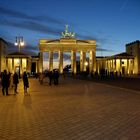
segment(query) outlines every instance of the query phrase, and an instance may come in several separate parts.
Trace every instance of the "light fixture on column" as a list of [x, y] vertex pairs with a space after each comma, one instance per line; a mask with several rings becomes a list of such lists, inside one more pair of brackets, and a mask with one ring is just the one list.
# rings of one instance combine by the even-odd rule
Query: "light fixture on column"
[[17, 36], [16, 39], [15, 46], [18, 46], [19, 52], [21, 51], [21, 47], [24, 46], [24, 41], [22, 36]]

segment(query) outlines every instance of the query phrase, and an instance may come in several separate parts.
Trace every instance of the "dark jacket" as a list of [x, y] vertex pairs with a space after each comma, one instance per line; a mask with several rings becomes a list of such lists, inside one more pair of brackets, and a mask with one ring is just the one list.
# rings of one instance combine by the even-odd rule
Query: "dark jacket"
[[13, 76], [13, 84], [18, 84], [19, 83], [18, 74], [16, 72]]
[[8, 74], [4, 72], [2, 75], [2, 79], [1, 83], [2, 81], [2, 86], [4, 87], [8, 87], [9, 85], [9, 78]]
[[23, 76], [23, 80], [24, 86], [29, 87], [28, 77], [27, 76], [26, 72], [24, 72]]

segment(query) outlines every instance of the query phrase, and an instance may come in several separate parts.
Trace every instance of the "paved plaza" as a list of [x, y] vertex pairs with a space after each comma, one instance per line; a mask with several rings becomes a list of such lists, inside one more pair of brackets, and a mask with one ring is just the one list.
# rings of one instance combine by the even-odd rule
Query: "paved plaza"
[[29, 94], [24, 97], [22, 81], [21, 80], [18, 89], [19, 93], [15, 96], [13, 94], [13, 89], [10, 90], [10, 96], [2, 96], [2, 92], [0, 95], [0, 140], [140, 140], [140, 92], [123, 88], [120, 88], [103, 84], [87, 81], [68, 78], [60, 78], [60, 84], [56, 86], [55, 85], [49, 86], [46, 78], [44, 85], [40, 85], [38, 79], [31, 78], [30, 83]]

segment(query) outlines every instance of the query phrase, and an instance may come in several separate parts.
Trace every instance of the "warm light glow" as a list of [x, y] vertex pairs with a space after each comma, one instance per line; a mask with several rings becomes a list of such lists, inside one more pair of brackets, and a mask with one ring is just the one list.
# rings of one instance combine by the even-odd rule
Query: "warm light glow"
[[19, 45], [17, 44], [19, 43], [15, 42], [15, 46]]
[[20, 62], [20, 60], [18, 58], [16, 64], [19, 64]]
[[27, 60], [23, 58], [22, 61], [22, 67], [26, 69], [27, 65]]
[[20, 45], [23, 46], [24, 46], [24, 42], [20, 42]]
[[85, 62], [85, 66], [88, 66], [88, 62]]
[[16, 38], [15, 46], [17, 46], [19, 47], [19, 53], [20, 51], [22, 46], [26, 45], [25, 44], [23, 40], [23, 37], [21, 36], [17, 37]]
[[19, 66], [20, 62], [20, 60], [18, 59], [14, 59], [14, 66]]

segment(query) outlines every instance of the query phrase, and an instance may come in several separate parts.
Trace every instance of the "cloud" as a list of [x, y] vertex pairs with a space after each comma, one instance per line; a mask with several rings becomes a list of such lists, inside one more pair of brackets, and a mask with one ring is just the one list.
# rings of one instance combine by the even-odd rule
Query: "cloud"
[[61, 29], [49, 27], [43, 24], [37, 22], [31, 21], [22, 21], [24, 22], [15, 21], [4, 19], [0, 19], [0, 25], [5, 26], [9, 26], [18, 28], [22, 29], [31, 30], [29, 31], [34, 31], [42, 33], [49, 34], [47, 33], [54, 35], [61, 35], [59, 34], [63, 31]]
[[[0, 19], [0, 25], [3, 26], [7, 26], [22, 29], [31, 31], [41, 33], [48, 35], [53, 35], [59, 37], [60, 37], [61, 33], [64, 29], [64, 27], [65, 23], [69, 23], [61, 19], [55, 18], [51, 16], [46, 15], [40, 16], [41, 15], [35, 16], [31, 16], [33, 15], [28, 14], [15, 10], [0, 6], [0, 15], [2, 16]], [[78, 32], [80, 33], [76, 33], [76, 38], [83, 39], [88, 39], [88, 40], [92, 39], [97, 41], [97, 51], [111, 51], [113, 50], [103, 49], [99, 46], [103, 46], [105, 44], [111, 44], [111, 42], [109, 38], [107, 37], [100, 37], [96, 35], [93, 35], [87, 31], [85, 32], [84, 30], [84, 33]], [[30, 45], [23, 51], [35, 52], [39, 51], [35, 49], [31, 49], [34, 47], [30, 47]], [[12, 46], [12, 50], [10, 47], [9, 51], [12, 51], [13, 48], [16, 50], [17, 49], [13, 47]], [[77, 25], [77, 27], [78, 29], [80, 25]], [[60, 26], [58, 26], [54, 25], [56, 24]], [[125, 0], [127, 1], [129, 0]]]
[[96, 48], [96, 51], [100, 51], [107, 52], [113, 52], [115, 51], [103, 48]]
[[[1, 18], [0, 20], [0, 24], [4, 26], [9, 26], [13, 27], [20, 28], [32, 31], [36, 31], [42, 33], [56, 35], [56, 36], [60, 35], [63, 30], [65, 23], [69, 23], [67, 20], [67, 22], [62, 19], [54, 18], [52, 16], [44, 15], [34, 16], [24, 13], [23, 12], [11, 9], [9, 9], [6, 7], [4, 7], [0, 6], [0, 15], [5, 15], [9, 16], [7, 18], [3, 19]], [[76, 36], [77, 38], [84, 39], [93, 39], [97, 40], [97, 38], [95, 36], [87, 35], [79, 33], [77, 33]], [[49, 23], [58, 24], [59, 24], [59, 29], [56, 25], [55, 27], [51, 24]], [[14, 18], [18, 18], [18, 20], [12, 20], [8, 18], [9, 17]], [[73, 24], [72, 22], [71, 24]], [[77, 28], [79, 28], [78, 26]], [[89, 34], [88, 32], [87, 34]], [[63, 28], [60, 28], [61, 27]]]
[[86, 39], [91, 40], [89, 39], [93, 40], [96, 40], [97, 38], [90, 35], [78, 34], [76, 34], [76, 37], [82, 39]]
[[[66, 22], [64, 22], [64, 20], [51, 17], [52, 16], [44, 15], [38, 16], [34, 16], [18, 11], [11, 9], [9, 9], [5, 7], [0, 6], [0, 14], [1, 16], [0, 21], [0, 25], [3, 26], [16, 27], [14, 28], [24, 29], [37, 32], [53, 35], [57, 35], [56, 36], [60, 35], [63, 30], [62, 28], [63, 28]], [[61, 29], [59, 28], [62, 27]]]
[[28, 20], [39, 21], [52, 23], [57, 24], [61, 24], [62, 25], [63, 24], [64, 26], [64, 20], [55, 18], [52, 17], [47, 15], [39, 16], [32, 16], [25, 13], [22, 13], [22, 12], [11, 9], [9, 9], [5, 7], [0, 6], [0, 15], [6, 15], [10, 17], [22, 19]]

